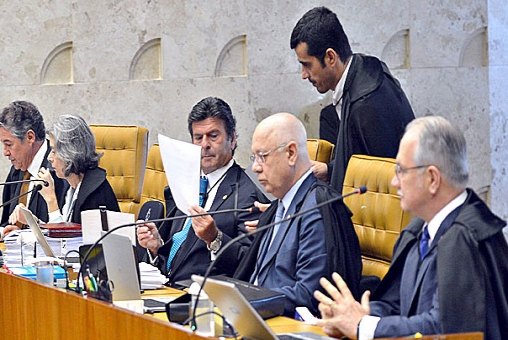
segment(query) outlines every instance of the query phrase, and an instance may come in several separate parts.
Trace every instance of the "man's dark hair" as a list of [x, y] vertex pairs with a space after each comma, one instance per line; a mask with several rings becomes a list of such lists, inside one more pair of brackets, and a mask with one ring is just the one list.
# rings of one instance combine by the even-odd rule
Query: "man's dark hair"
[[236, 136], [236, 120], [232, 113], [230, 106], [222, 99], [215, 97], [207, 97], [198, 102], [192, 109], [188, 117], [188, 128], [191, 135], [193, 134], [192, 123], [202, 121], [208, 118], [217, 118], [223, 121], [228, 138], [231, 140]]
[[0, 126], [4, 128], [20, 140], [24, 140], [26, 134], [29, 130], [33, 130], [37, 141], [45, 140], [46, 132], [43, 118], [36, 106], [29, 102], [23, 101], [14, 101], [2, 110], [0, 117]]
[[352, 51], [347, 37], [340, 22], [335, 13], [324, 7], [316, 7], [305, 13], [295, 26], [292, 32], [290, 42], [291, 49], [295, 49], [300, 43], [306, 43], [308, 47], [307, 55], [316, 57], [324, 67], [325, 66], [324, 59], [325, 53], [328, 48], [333, 49], [338, 54], [341, 61], [345, 63], [352, 54]]

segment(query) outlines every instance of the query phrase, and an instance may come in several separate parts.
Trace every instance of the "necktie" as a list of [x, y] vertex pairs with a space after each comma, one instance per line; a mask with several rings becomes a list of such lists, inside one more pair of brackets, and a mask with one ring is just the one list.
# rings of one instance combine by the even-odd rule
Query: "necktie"
[[280, 226], [279, 222], [283, 219], [284, 213], [284, 206], [281, 200], [279, 200], [277, 210], [275, 216], [274, 222], [275, 224], [273, 228], [268, 232], [261, 242], [259, 250], [258, 259], [256, 263], [255, 269], [250, 280], [251, 283], [258, 284], [259, 270], [263, 264], [264, 260], [277, 233]]
[[428, 231], [428, 227], [424, 227], [420, 240], [420, 246], [419, 244], [420, 250], [420, 260], [423, 260], [424, 258], [427, 254], [429, 250], [429, 244], [430, 236]]
[[278, 206], [275, 217], [274, 221], [275, 223], [271, 237], [270, 243], [268, 247], [268, 249], [269, 249], [275, 237], [276, 236], [280, 226], [280, 223], [277, 222], [279, 222], [283, 219], [284, 215], [284, 211], [285, 211], [283, 203], [279, 200], [278, 202]]
[[[20, 190], [20, 197], [18, 202], [24, 204], [26, 207], [27, 205], [27, 194], [30, 183], [31, 182], [24, 182], [26, 183], [22, 183]], [[22, 180], [29, 180], [31, 176], [28, 170], [24, 172]]]
[[[172, 240], [172, 245], [168, 257], [166, 265], [167, 272], [169, 274], [172, 262], [174, 258], [187, 236], [189, 230], [192, 225], [192, 221], [191, 218], [187, 218], [184, 227], [178, 232], [173, 235]], [[201, 176], [200, 181], [200, 188], [199, 204], [202, 208], [206, 201], [207, 196], [208, 180], [206, 176]]]

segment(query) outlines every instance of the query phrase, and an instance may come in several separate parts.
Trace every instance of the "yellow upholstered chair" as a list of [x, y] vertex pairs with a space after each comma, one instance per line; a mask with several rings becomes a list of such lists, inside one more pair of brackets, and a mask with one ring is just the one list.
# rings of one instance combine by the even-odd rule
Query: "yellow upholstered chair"
[[327, 163], [331, 160], [333, 153], [334, 148], [334, 144], [331, 143], [325, 140], [319, 139], [307, 139], [307, 147], [310, 159], [316, 161]]
[[107, 173], [107, 178], [112, 187], [120, 206], [121, 212], [131, 212], [133, 205], [139, 204], [148, 147], [148, 131], [145, 127], [133, 126], [99, 125], [90, 125], [91, 129], [95, 136], [97, 152], [104, 153], [100, 160], [99, 166], [105, 169]]
[[164, 193], [164, 189], [168, 184], [161, 158], [159, 144], [154, 144], [149, 150], [147, 159], [145, 172], [140, 201], [133, 211], [130, 212], [137, 214], [141, 205], [148, 201], [158, 201], [164, 204], [165, 202]]
[[353, 213], [352, 219], [360, 242], [363, 264], [363, 275], [372, 275], [383, 278], [387, 271], [390, 264], [394, 245], [401, 231], [409, 222], [410, 218], [409, 214], [403, 211], [400, 206], [400, 200], [395, 188], [390, 185], [392, 179], [394, 175], [395, 160], [391, 158], [384, 158], [361, 155], [353, 155], [348, 164], [343, 187], [343, 195], [363, 185], [367, 186], [367, 192], [362, 195], [354, 195], [345, 199], [345, 203]]

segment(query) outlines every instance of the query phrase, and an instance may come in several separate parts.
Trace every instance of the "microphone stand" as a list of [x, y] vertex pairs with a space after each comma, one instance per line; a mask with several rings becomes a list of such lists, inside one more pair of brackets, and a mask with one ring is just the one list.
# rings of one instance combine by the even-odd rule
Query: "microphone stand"
[[83, 271], [86, 263], [91, 253], [96, 246], [106, 237], [117, 230], [127, 227], [136, 226], [152, 222], [154, 223], [167, 221], [171, 221], [183, 219], [203, 216], [220, 214], [227, 213], [251, 212], [251, 208], [247, 209], [227, 209], [207, 212], [199, 214], [177, 216], [136, 222], [120, 225], [108, 230], [91, 245], [83, 257], [82, 263], [80, 269], [78, 273], [76, 284], [76, 292], [80, 294], [80, 282], [79, 284], [80, 277], [83, 277], [84, 273]]
[[46, 180], [40, 179], [28, 179], [26, 180], [19, 180], [6, 182], [0, 183], [0, 186], [23, 183], [34, 182], [42, 182], [45, 187], [49, 186], [49, 184]]
[[17, 200], [22, 197], [27, 195], [30, 193], [34, 193], [42, 189], [42, 185], [41, 184], [37, 184], [33, 189], [26, 192], [22, 194], [16, 196], [12, 198], [0, 205], [0, 208], [2, 208]]
[[338, 196], [320, 203], [308, 209], [296, 213], [291, 216], [288, 216], [279, 221], [270, 223], [256, 229], [249, 233], [242, 234], [232, 239], [223, 247], [218, 251], [215, 257], [215, 261], [211, 262], [204, 275], [192, 309], [192, 316], [190, 320], [191, 326], [190, 324], [191, 330], [195, 331], [197, 330], [196, 317], [196, 311], [200, 295], [214, 265], [214, 262], [216, 262], [230, 245], [259, 232], [263, 231], [282, 223], [303, 215], [309, 212], [334, 202], [342, 200], [347, 197], [357, 194], [364, 194], [367, 190], [366, 186], [362, 186], [347, 194]]

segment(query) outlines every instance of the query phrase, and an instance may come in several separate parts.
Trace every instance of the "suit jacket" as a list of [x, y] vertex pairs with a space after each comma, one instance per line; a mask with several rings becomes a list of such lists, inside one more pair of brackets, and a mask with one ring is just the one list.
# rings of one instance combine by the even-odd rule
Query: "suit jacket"
[[[328, 268], [328, 259], [326, 239], [326, 227], [320, 209], [314, 209], [303, 215], [281, 224], [270, 248], [264, 257], [260, 253], [260, 248], [264, 238], [271, 236], [270, 229], [257, 233], [252, 245], [240, 263], [233, 277], [246, 281], [250, 281], [254, 272], [258, 273], [258, 285], [283, 293], [286, 297], [284, 311], [285, 315], [294, 316], [295, 306], [307, 306], [313, 313], [317, 313], [317, 302], [313, 297], [313, 292], [319, 288], [319, 278], [326, 275]], [[317, 202], [315, 185], [318, 180], [311, 174], [302, 183], [286, 212], [285, 216], [292, 215], [299, 211], [305, 210], [315, 206]], [[261, 216], [259, 222], [260, 227], [269, 223], [274, 219], [277, 208], [277, 200]], [[223, 258], [232, 258], [232, 256], [225, 253]]]
[[508, 248], [501, 229], [507, 224], [491, 213], [486, 206], [472, 191], [468, 189], [468, 197], [465, 203], [455, 211], [456, 215], [444, 220], [429, 250], [429, 253], [420, 264], [418, 257], [418, 242], [424, 222], [416, 218], [402, 233], [397, 243], [390, 269], [373, 296], [371, 304], [371, 314], [381, 317], [375, 332], [375, 337], [404, 336], [420, 332], [424, 334], [450, 333], [479, 331], [484, 332], [486, 339], [501, 339], [501, 335], [508, 334], [508, 301], [505, 289], [508, 285], [508, 264], [506, 260]]
[[101, 206], [106, 206], [107, 210], [120, 212], [120, 209], [116, 197], [111, 186], [107, 180], [105, 170], [98, 167], [86, 171], [83, 178], [72, 214], [71, 222], [77, 223], [81, 223], [81, 211], [97, 209]]
[[[48, 210], [46, 202], [39, 192], [34, 193], [32, 192], [30, 200], [28, 203], [28, 209], [36, 216], [44, 221], [48, 221]], [[57, 177], [54, 171], [51, 171], [55, 186], [55, 192], [60, 209], [63, 206], [65, 198], [65, 194], [69, 186], [68, 182], [65, 180]], [[2, 196], [3, 203], [19, 195], [22, 185], [20, 182], [19, 184], [5, 185]], [[20, 200], [16, 200], [3, 207], [1, 222], [0, 226], [4, 226], [8, 224], [8, 218]], [[21, 180], [23, 179], [23, 173], [21, 170], [17, 170], [12, 166], [5, 182]], [[46, 141], [48, 148], [41, 165], [43, 167], [51, 169], [51, 166], [47, 158], [50, 151], [49, 145], [49, 141]]]
[[358, 154], [394, 158], [397, 154], [399, 143], [407, 123], [414, 119], [414, 114], [408, 101], [399, 83], [390, 73], [386, 65], [375, 57], [353, 54], [351, 65], [346, 80], [342, 100], [341, 119], [337, 133], [334, 159], [329, 165], [328, 173], [330, 177], [331, 186], [341, 193], [346, 168], [351, 155]]
[[[172, 236], [183, 228], [186, 219], [180, 220], [162, 224], [159, 230], [165, 243], [158, 251], [157, 265], [163, 273], [167, 275], [170, 283], [190, 279], [192, 274], [203, 275], [210, 263], [210, 252], [207, 248], [206, 243], [197, 237], [191, 227], [186, 239], [173, 260], [169, 274], [166, 268], [166, 263], [172, 244]], [[265, 196], [256, 186], [250, 178], [238, 164], [234, 163], [228, 170], [223, 180], [219, 186], [213, 202], [210, 207], [210, 211], [235, 208], [235, 197], [236, 185], [238, 182], [238, 209], [253, 207], [253, 201], [268, 202]], [[247, 213], [218, 214], [213, 216], [216, 225], [223, 233], [223, 244], [227, 244], [228, 240], [246, 232], [244, 225], [244, 221], [256, 220], [259, 216], [259, 212]], [[212, 274], [230, 274], [235, 268], [215, 268]], [[175, 206], [171, 199], [166, 204], [170, 215], [176, 208], [170, 209]], [[243, 244], [250, 244], [250, 239], [246, 238]], [[177, 210], [175, 215], [186, 215]]]

